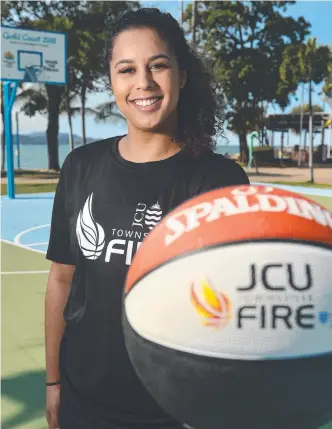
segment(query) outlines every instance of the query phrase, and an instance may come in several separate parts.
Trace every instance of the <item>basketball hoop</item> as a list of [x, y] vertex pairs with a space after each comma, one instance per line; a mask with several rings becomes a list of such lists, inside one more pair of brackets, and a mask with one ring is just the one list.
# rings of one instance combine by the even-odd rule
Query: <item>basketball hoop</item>
[[7, 168], [7, 189], [9, 198], [15, 198], [14, 167], [14, 157], [11, 118], [11, 114], [16, 95], [17, 89], [21, 82], [25, 82], [52, 85], [65, 85], [67, 82], [67, 58], [66, 51], [67, 37], [66, 33], [61, 32], [37, 30], [8, 26], [1, 24], [1, 35], [3, 55], [1, 57], [1, 79], [3, 86], [4, 122]]
[[36, 65], [32, 65], [30, 66], [26, 66], [25, 68], [25, 72], [23, 77], [23, 81], [26, 82], [39, 82], [39, 78], [41, 74], [45, 69], [45, 67], [44, 66]]

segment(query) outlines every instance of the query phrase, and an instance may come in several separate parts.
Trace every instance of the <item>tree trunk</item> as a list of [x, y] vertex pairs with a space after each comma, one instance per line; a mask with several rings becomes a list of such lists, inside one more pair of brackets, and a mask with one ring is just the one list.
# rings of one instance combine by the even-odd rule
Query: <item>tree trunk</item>
[[69, 146], [71, 152], [74, 148], [73, 134], [72, 119], [72, 115], [71, 110], [69, 93], [68, 89], [65, 90], [66, 94], [67, 112], [68, 117], [69, 129]]
[[84, 84], [82, 87], [81, 94], [82, 112], [82, 133], [83, 145], [87, 144], [86, 143], [86, 132], [85, 115], [86, 93], [86, 88]]
[[46, 88], [48, 96], [48, 119], [47, 134], [48, 156], [48, 169], [53, 170], [60, 171], [59, 158], [58, 133], [59, 131], [59, 118], [60, 110], [61, 96], [63, 91], [62, 87], [55, 85], [46, 85]]
[[240, 151], [240, 162], [242, 162], [247, 163], [249, 158], [249, 151], [247, 143], [246, 134], [246, 132], [241, 132], [240, 134], [239, 132]]
[[74, 149], [73, 130], [72, 123], [72, 116], [71, 111], [68, 111], [68, 115], [69, 129], [70, 130], [69, 137], [69, 145], [70, 151], [73, 151]]
[[325, 161], [324, 154], [324, 146], [325, 134], [324, 121], [322, 121], [322, 125], [321, 140], [321, 161], [323, 162]]
[[305, 130], [304, 143], [304, 150], [307, 150], [307, 130]]
[[314, 184], [314, 168], [313, 163], [314, 165], [313, 158], [313, 119], [312, 98], [312, 82], [310, 79], [309, 86], [309, 158], [310, 178], [310, 182]]
[[281, 148], [280, 152], [281, 152], [280, 162], [280, 166], [283, 166], [283, 160], [284, 144], [284, 132], [282, 132], [281, 135]]

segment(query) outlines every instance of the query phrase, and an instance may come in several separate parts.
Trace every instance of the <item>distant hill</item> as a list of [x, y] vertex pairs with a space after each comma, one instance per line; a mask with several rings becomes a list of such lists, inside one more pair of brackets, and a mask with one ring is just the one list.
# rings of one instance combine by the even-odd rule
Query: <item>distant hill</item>
[[[35, 133], [24, 134], [20, 134], [20, 144], [25, 145], [46, 145], [47, 139], [46, 132], [33, 132]], [[60, 145], [69, 145], [69, 135], [66, 133], [59, 133], [58, 139]], [[82, 137], [75, 135], [73, 135], [75, 147], [82, 144]], [[95, 138], [87, 137], [87, 143], [99, 140], [99, 138]], [[15, 135], [14, 140], [15, 142]]]

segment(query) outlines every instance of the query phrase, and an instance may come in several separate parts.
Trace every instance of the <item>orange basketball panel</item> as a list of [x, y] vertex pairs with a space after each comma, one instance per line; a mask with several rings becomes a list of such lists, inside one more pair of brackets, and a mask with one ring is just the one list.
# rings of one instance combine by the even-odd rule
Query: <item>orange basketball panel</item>
[[219, 244], [242, 241], [267, 240], [294, 240], [320, 243], [324, 245], [332, 246], [332, 213], [322, 206], [301, 195], [288, 191], [271, 187], [246, 185], [222, 188], [208, 192], [187, 201], [168, 214], [161, 222], [146, 238], [134, 258], [128, 273], [125, 288], [126, 292], [143, 276], [159, 266], [172, 259], [189, 252]]

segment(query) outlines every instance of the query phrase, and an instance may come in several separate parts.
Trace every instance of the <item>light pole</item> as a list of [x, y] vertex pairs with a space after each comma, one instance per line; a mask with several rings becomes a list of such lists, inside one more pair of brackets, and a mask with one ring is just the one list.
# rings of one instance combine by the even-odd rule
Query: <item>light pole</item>
[[301, 152], [302, 137], [303, 131], [303, 113], [304, 93], [304, 83], [302, 83], [301, 100], [301, 106], [300, 125], [299, 147], [298, 154], [298, 167], [302, 166], [301, 165], [301, 157], [302, 159]]
[[314, 165], [313, 158], [313, 119], [312, 98], [312, 82], [310, 79], [309, 86], [309, 158], [310, 178], [310, 182], [314, 184], [314, 170], [313, 163]]

